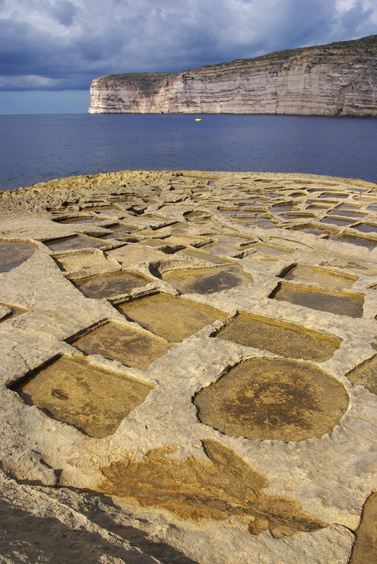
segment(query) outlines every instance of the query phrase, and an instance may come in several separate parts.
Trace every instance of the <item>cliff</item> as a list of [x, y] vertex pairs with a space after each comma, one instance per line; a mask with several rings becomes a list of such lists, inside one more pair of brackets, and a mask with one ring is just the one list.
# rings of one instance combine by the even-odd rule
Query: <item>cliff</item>
[[194, 69], [182, 72], [158, 73], [133, 73], [110, 75], [93, 80], [90, 91], [91, 97], [89, 113], [213, 113], [327, 115], [377, 116], [377, 34], [357, 40], [334, 43], [328, 45], [280, 51], [251, 59], [242, 59]]

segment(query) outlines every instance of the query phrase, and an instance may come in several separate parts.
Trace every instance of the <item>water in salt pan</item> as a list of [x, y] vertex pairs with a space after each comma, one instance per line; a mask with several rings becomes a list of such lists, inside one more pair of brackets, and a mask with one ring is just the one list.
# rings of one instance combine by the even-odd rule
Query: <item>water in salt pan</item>
[[217, 338], [234, 342], [246, 346], [269, 351], [282, 356], [321, 362], [329, 359], [340, 346], [341, 340], [330, 336], [288, 323], [243, 313], [240, 313], [221, 329], [217, 334]]
[[246, 274], [240, 266], [236, 265], [231, 266], [206, 268], [174, 270], [163, 274], [162, 278], [182, 293], [189, 293], [210, 294], [249, 284], [253, 281], [252, 277]]
[[194, 401], [198, 411], [198, 417], [201, 422], [214, 428], [227, 435], [244, 437], [254, 440], [302, 441], [309, 438], [320, 437], [332, 431], [348, 408], [348, 396], [343, 385], [336, 380], [314, 366], [286, 359], [273, 359], [259, 358], [246, 361], [228, 370], [219, 380], [198, 392]]
[[111, 274], [94, 276], [76, 281], [75, 284], [86, 297], [99, 299], [102, 298], [106, 298], [123, 294], [128, 293], [133, 289], [146, 285], [150, 280], [143, 276], [137, 273], [125, 272], [119, 272]]
[[136, 322], [143, 327], [160, 336], [172, 342], [180, 342], [198, 331], [204, 327], [211, 324], [218, 319], [226, 317], [226, 314], [213, 308], [192, 302], [179, 297], [161, 293], [142, 298], [126, 303], [118, 305], [118, 309], [123, 313], [131, 320]]
[[144, 401], [149, 393], [154, 388], [151, 384], [137, 380], [122, 373], [109, 371], [92, 364], [85, 359], [77, 357], [73, 358], [63, 356], [29, 376], [26, 380], [14, 387], [27, 404], [34, 405], [51, 417], [59, 421], [73, 426], [89, 436], [96, 438], [104, 438], [114, 433], [123, 419], [133, 410]]
[[31, 257], [35, 253], [36, 249], [33, 245], [25, 243], [14, 243], [2, 240], [0, 243], [0, 272], [7, 272], [20, 265]]
[[330, 292], [314, 289], [310, 287], [287, 285], [279, 283], [277, 287], [268, 298], [273, 298], [280, 301], [284, 301], [316, 310], [323, 311], [340, 315], [345, 315], [354, 318], [360, 318], [363, 314], [363, 304], [364, 296], [357, 294], [350, 294]]

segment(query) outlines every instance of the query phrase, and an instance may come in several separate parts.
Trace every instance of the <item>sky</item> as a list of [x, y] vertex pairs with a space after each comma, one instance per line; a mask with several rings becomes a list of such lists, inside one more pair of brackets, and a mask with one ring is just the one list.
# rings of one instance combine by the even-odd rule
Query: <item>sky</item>
[[93, 79], [104, 75], [128, 72], [148, 72], [181, 71], [200, 66], [243, 58], [248, 58], [279, 50], [360, 38], [377, 33], [377, 0], [0, 0], [0, 114], [57, 113], [86, 113], [88, 109], [90, 84]]

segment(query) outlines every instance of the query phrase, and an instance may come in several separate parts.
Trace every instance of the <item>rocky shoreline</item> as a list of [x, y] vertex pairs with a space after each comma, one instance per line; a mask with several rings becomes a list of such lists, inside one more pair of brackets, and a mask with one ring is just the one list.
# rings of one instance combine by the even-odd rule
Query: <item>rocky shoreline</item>
[[2, 524], [0, 551], [5, 562], [143, 562], [219, 564], [258, 563], [367, 563], [376, 559], [376, 505], [377, 307], [377, 185], [359, 180], [299, 174], [205, 172], [125, 171], [116, 173], [69, 178], [0, 193], [0, 336], [3, 360], [1, 371], [1, 492]]

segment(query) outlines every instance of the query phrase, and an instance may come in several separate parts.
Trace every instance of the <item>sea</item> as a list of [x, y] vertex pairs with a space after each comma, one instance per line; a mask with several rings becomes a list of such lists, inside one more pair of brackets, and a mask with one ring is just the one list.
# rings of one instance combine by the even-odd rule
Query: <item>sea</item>
[[187, 170], [261, 172], [299, 172], [361, 179], [377, 183], [377, 119], [336, 117], [207, 114], [203, 115], [157, 114], [66, 114], [50, 115], [0, 115], [0, 190], [14, 189], [57, 178], [123, 170]]

